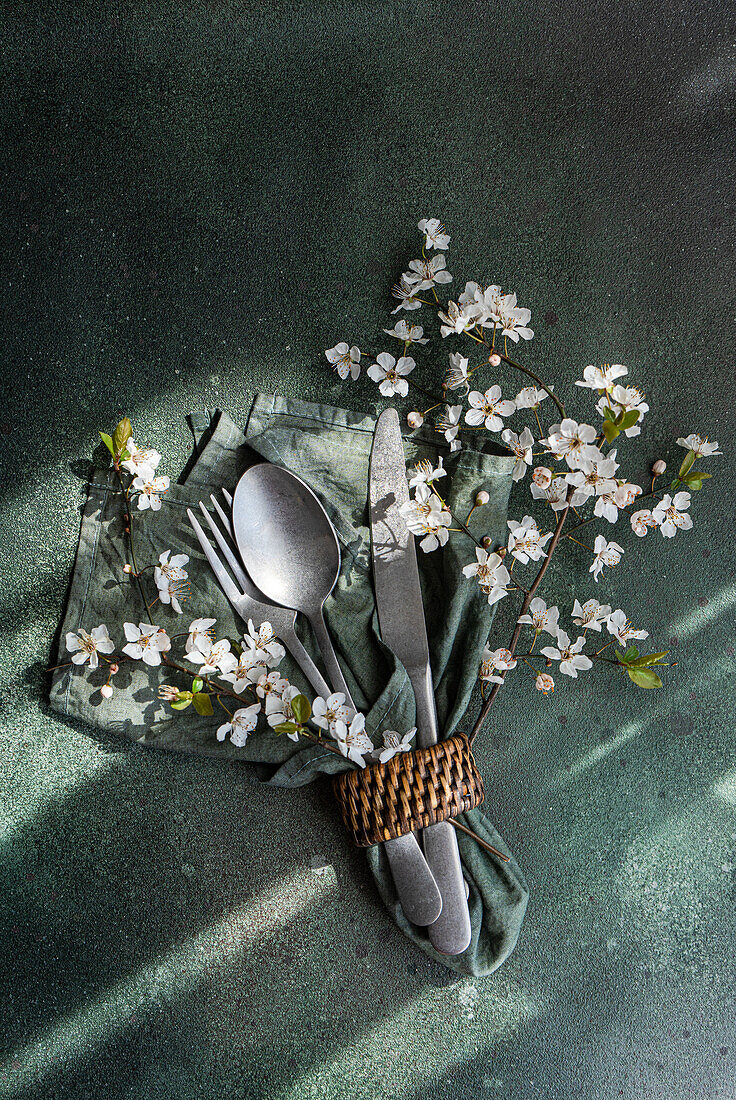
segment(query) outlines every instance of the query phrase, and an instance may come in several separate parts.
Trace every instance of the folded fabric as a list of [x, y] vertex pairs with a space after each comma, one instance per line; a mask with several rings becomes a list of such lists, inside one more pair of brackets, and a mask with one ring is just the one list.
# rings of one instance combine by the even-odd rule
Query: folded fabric
[[[185, 510], [221, 487], [233, 489], [244, 469], [263, 458], [294, 471], [317, 492], [337, 531], [343, 557], [339, 581], [324, 609], [327, 625], [357, 706], [366, 714], [366, 729], [379, 744], [382, 730], [406, 731], [415, 724], [415, 700], [405, 670], [381, 641], [372, 586], [367, 502], [368, 470], [375, 419], [364, 414], [268, 395], [256, 396], [244, 434], [225, 413], [190, 418], [199, 446], [185, 478], [167, 491], [160, 512], [142, 511], [134, 516], [137, 565], [154, 564], [164, 550], [188, 553], [192, 591], [181, 618], [168, 606], [153, 618], [171, 634], [185, 630], [191, 618], [217, 617], [217, 637], [239, 638], [244, 628], [222, 594], [189, 525]], [[106, 701], [99, 692], [107, 673], [82, 673], [75, 667], [55, 671], [50, 704], [57, 711], [142, 744], [259, 765], [259, 775], [275, 786], [293, 787], [311, 782], [321, 773], [334, 773], [352, 765], [334, 753], [280, 736], [261, 722], [242, 749], [216, 738], [217, 718], [198, 716], [191, 707], [180, 715], [158, 699], [158, 685], [177, 680], [173, 671], [130, 662], [115, 677], [115, 693]], [[455, 731], [468, 705], [494, 612], [477, 586], [463, 578], [462, 565], [473, 557], [469, 540], [451, 539], [443, 550], [419, 556], [439, 723], [444, 738]], [[527, 886], [513, 857], [506, 863], [487, 853], [470, 836], [457, 834], [469, 889], [473, 940], [465, 953], [452, 959], [435, 953], [424, 933], [407, 922], [398, 903], [382, 847], [365, 850], [383, 902], [405, 934], [439, 962], [463, 974], [485, 975], [500, 965], [514, 947], [527, 903]], [[105, 623], [120, 646], [123, 622], [145, 618], [135, 588], [123, 581], [126, 558], [121, 502], [111, 470], [95, 469], [90, 480], [71, 589], [61, 634]], [[487, 490], [491, 501], [473, 515], [474, 531], [503, 542], [514, 458], [487, 447], [450, 453], [441, 436], [423, 430], [405, 439], [407, 463], [444, 460], [448, 475], [442, 482], [443, 493], [455, 515], [467, 516], [479, 487]], [[504, 849], [504, 842], [479, 809], [459, 819], [494, 847]], [[280, 668], [311, 699], [314, 693], [288, 654]], [[321, 662], [306, 625], [296, 620], [300, 636], [317, 663]]]

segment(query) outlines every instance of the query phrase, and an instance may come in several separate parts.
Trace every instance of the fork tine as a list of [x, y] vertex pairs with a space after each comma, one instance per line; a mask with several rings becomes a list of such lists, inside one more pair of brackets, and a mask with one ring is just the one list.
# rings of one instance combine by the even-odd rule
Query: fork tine
[[234, 605], [237, 600], [241, 599], [241, 594], [222, 564], [212, 545], [202, 529], [196, 516], [192, 510], [187, 507], [187, 514], [191, 525], [216, 578], [228, 600]]
[[220, 504], [215, 494], [210, 494], [210, 499], [227, 533], [232, 540], [233, 534], [232, 524], [230, 519]]
[[248, 581], [239, 562], [227, 543], [221, 532], [202, 502], [199, 505], [201, 511], [214, 536], [220, 550], [223, 554], [236, 580], [241, 586], [242, 590], [247, 591]]
[[222, 493], [228, 505], [228, 506], [232, 508], [233, 498], [229, 491], [223, 488]]

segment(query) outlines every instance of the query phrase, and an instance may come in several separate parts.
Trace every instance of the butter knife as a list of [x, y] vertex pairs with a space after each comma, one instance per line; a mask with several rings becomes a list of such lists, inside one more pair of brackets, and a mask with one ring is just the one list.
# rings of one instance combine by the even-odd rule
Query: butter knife
[[[399, 509], [409, 500], [404, 451], [397, 411], [391, 408], [381, 414], [376, 425], [370, 463], [370, 513], [374, 582], [380, 630], [383, 641], [394, 653], [407, 671], [416, 698], [417, 742], [420, 747], [430, 746], [438, 741], [438, 728], [424, 612], [414, 539]], [[455, 832], [448, 820], [423, 829], [422, 837], [425, 854], [442, 896], [441, 914], [427, 929], [430, 941], [438, 952], [448, 955], [460, 955], [469, 945], [472, 933], [461, 862]]]

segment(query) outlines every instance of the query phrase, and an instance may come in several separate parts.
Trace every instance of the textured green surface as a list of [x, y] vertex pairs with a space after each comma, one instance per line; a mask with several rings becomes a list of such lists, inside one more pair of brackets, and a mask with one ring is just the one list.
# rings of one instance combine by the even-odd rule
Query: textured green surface
[[[417, 218], [439, 213], [452, 232], [451, 272], [516, 286], [538, 332], [529, 353], [562, 387], [589, 361], [624, 361], [651, 398], [640, 469], [692, 427], [733, 448], [733, 12], [724, 4], [441, 4], [161, 5], [15, 5], [4, 8], [3, 242], [12, 260], [3, 285], [5, 400], [0, 422], [3, 462], [3, 889], [3, 1093], [26, 1100], [371, 1097], [424, 1098], [732, 1097], [734, 1074], [733, 895], [736, 786], [731, 739], [734, 623], [733, 505], [724, 474], [695, 506], [695, 531], [641, 548], [600, 588], [675, 649], [680, 663], [664, 692], [643, 695], [619, 681], [566, 687], [546, 702], [509, 690], [478, 753], [489, 787], [489, 810], [518, 856], [533, 893], [525, 928], [512, 960], [487, 982], [458, 981], [423, 958], [386, 921], [366, 874], [352, 856], [323, 792], [264, 790], [239, 768], [98, 742], [45, 711], [43, 672], [64, 600], [78, 530], [79, 460], [95, 446], [96, 430], [128, 410], [145, 438], [170, 445], [166, 471], [176, 472], [189, 449], [182, 414], [198, 402], [242, 416], [258, 388], [369, 409], [376, 390], [366, 381], [346, 395], [320, 357], [340, 337], [377, 345], [392, 277], [414, 250]], [[592, 592], [582, 560], [572, 557], [553, 570], [551, 590], [561, 601]]]

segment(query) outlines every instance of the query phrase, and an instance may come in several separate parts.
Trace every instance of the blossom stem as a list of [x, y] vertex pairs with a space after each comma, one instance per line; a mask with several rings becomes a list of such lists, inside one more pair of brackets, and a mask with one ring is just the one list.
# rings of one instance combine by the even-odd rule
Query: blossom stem
[[500, 357], [503, 361], [517, 369], [531, 378], [550, 396], [563, 418], [566, 416], [564, 405], [548, 386], [546, 385], [540, 377], [528, 368], [513, 360], [504, 352]]
[[[526, 615], [531, 601], [545, 574], [552, 556], [561, 537], [562, 529], [568, 514], [572, 497], [575, 490], [575, 486], [570, 486], [567, 493], [565, 506], [560, 512], [556, 527], [539, 571], [526, 594], [519, 616], [520, 618]], [[501, 684], [494, 683], [493, 688], [484, 703], [469, 736], [471, 743], [483, 727]], [[510, 644], [507, 648], [513, 656], [524, 625], [517, 621]], [[505, 670], [503, 670], [500, 677], [505, 678]]]
[[305, 737], [315, 743], [342, 757], [343, 755], [337, 746], [331, 744], [322, 738], [303, 727], [299, 728], [299, 735]]
[[566, 536], [578, 545], [592, 553], [594, 552], [592, 548], [572, 537], [572, 535]]
[[116, 475], [125, 499], [125, 509], [124, 524], [128, 542], [135, 580], [142, 600], [149, 623], [154, 625], [146, 598], [140, 575], [140, 571], [137, 564], [133, 536], [133, 527], [131, 513], [129, 487], [126, 487], [123, 481], [118, 463], [116, 458], [114, 465]]
[[490, 853], [496, 856], [505, 862], [509, 862], [509, 857], [505, 855], [485, 841], [474, 832], [462, 824], [456, 818], [450, 818], [450, 823], [457, 829], [471, 837], [486, 850]]

